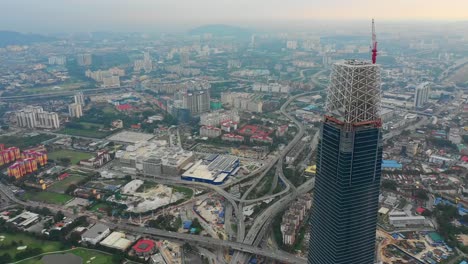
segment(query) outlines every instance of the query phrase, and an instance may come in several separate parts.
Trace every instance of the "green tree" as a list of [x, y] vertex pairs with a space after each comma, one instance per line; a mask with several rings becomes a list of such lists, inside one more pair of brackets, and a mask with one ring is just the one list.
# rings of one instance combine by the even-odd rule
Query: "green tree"
[[58, 222], [62, 221], [65, 216], [62, 211], [58, 211], [54, 217], [54, 221], [57, 222]]
[[429, 198], [429, 197], [426, 190], [424, 190], [420, 189], [415, 192], [415, 197], [421, 200], [427, 201]]
[[9, 263], [13, 261], [12, 257], [7, 253], [4, 253], [4, 254], [0, 256], [0, 263]]
[[381, 186], [383, 189], [392, 190], [396, 191], [397, 189], [397, 183], [395, 181], [391, 180], [383, 180]]

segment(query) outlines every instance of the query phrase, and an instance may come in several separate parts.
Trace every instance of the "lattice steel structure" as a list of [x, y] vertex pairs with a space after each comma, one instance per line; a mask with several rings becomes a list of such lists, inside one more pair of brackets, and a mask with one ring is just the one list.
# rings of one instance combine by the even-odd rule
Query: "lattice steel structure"
[[354, 124], [380, 120], [381, 85], [380, 72], [380, 66], [366, 61], [348, 60], [341, 62], [335, 63], [332, 68], [331, 77], [331, 82], [327, 90], [328, 97], [326, 107], [327, 115], [331, 116], [345, 123]]

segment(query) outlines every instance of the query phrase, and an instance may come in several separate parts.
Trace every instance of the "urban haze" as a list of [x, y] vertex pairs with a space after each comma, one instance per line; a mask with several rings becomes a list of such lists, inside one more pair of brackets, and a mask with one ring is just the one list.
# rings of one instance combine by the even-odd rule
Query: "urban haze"
[[335, 0], [248, 1], [244, 0], [101, 0], [97, 1], [21, 0], [2, 3], [0, 10], [0, 263], [37, 264], [87, 263], [214, 264], [387, 264], [414, 263], [468, 264], [468, 2], [460, 0], [355, 1]]

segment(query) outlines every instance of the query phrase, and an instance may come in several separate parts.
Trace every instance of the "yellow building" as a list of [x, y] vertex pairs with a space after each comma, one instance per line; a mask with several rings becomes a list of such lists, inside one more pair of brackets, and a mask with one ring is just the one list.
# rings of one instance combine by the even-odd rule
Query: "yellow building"
[[313, 166], [310, 166], [305, 169], [305, 173], [308, 174], [316, 174], [316, 169], [317, 169], [316, 165], [311, 165]]

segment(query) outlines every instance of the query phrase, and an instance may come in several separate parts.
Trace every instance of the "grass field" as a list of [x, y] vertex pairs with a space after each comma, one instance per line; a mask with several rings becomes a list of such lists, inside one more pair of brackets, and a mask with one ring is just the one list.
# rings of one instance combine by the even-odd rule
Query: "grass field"
[[55, 85], [50, 86], [36, 87], [23, 89], [24, 92], [28, 94], [36, 94], [49, 93], [62, 92], [71, 91], [79, 89], [82, 89], [84, 86], [91, 85], [87, 82], [80, 81], [78, 82], [67, 82]]
[[29, 247], [25, 250], [36, 248], [41, 248], [45, 252], [49, 252], [61, 250], [61, 243], [57, 242], [39, 240], [33, 237], [26, 234], [20, 233], [10, 234], [0, 233], [0, 236], [4, 236], [6, 238], [0, 242], [2, 249], [0, 249], [0, 255], [7, 253], [13, 258], [21, 251], [16, 250], [18, 246], [10, 246], [12, 241], [20, 242], [21, 240], [23, 243], [23, 245]]
[[44, 191], [41, 191], [37, 192], [28, 192], [23, 195], [24, 199], [29, 200], [47, 203], [54, 204], [63, 205], [73, 198], [74, 197], [64, 194]]
[[64, 193], [70, 185], [79, 183], [86, 178], [83, 176], [77, 175], [73, 175], [73, 174], [61, 181], [58, 181], [48, 188], [49, 191], [54, 192], [60, 193]]
[[65, 128], [59, 131], [58, 132], [58, 133], [75, 136], [87, 137], [94, 138], [104, 138], [112, 133], [113, 132], [108, 132], [100, 131], [92, 129], [85, 129], [69, 128]]
[[[94, 264], [104, 264], [113, 263], [113, 256], [110, 254], [105, 254], [107, 253], [92, 250], [83, 248], [75, 248], [77, 249], [70, 250], [65, 253], [71, 253], [75, 255], [80, 256], [83, 260], [82, 264], [83, 263], [87, 263]], [[44, 264], [41, 260], [42, 256], [40, 257], [34, 258], [32, 259], [19, 262], [18, 264]]]
[[51, 159], [56, 160], [60, 158], [70, 158], [72, 164], [77, 164], [80, 160], [84, 159], [88, 159], [94, 156], [90, 153], [83, 152], [71, 150], [66, 150], [62, 149], [64, 150], [59, 150], [48, 153], [48, 158]]
[[53, 135], [44, 134], [40, 134], [35, 136], [30, 137], [26, 136], [23, 137], [19, 136], [0, 136], [0, 143], [4, 143], [6, 147], [10, 147], [15, 146], [21, 149], [38, 145], [42, 142], [57, 137]]

